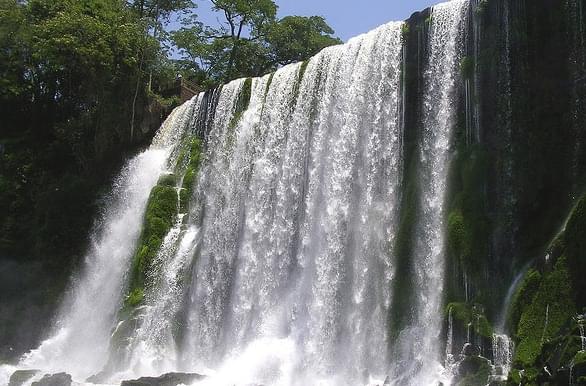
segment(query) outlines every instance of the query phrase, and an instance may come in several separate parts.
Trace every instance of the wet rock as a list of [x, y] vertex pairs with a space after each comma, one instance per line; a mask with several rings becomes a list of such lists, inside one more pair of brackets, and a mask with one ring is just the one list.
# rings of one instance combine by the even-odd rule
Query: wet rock
[[467, 357], [470, 356], [479, 356], [480, 354], [480, 349], [477, 345], [469, 344], [471, 343], [467, 343], [463, 346], [462, 351], [462, 355]]
[[180, 384], [189, 384], [193, 382], [204, 378], [204, 376], [194, 373], [169, 373], [156, 377], [142, 377], [138, 379], [134, 380], [127, 380], [122, 382], [120, 386], [176, 386]]
[[17, 370], [10, 377], [8, 386], [20, 386], [24, 384], [25, 382], [29, 380], [38, 373], [41, 371], [39, 370]]
[[468, 356], [462, 360], [462, 362], [458, 365], [457, 374], [456, 385], [484, 385], [488, 384], [491, 371], [490, 361], [484, 357], [478, 356]]
[[31, 386], [71, 386], [72, 378], [69, 374], [62, 372], [63, 373], [52, 374], [48, 374], [44, 375], [42, 379], [38, 381], [32, 383]]

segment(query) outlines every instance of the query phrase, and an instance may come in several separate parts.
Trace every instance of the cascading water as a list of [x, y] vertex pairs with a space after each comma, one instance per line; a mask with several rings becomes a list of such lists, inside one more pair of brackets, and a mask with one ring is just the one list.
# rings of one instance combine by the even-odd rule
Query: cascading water
[[274, 76], [253, 80], [250, 105], [236, 126], [216, 125], [210, 134], [210, 149], [228, 149], [224, 152], [211, 151], [198, 188], [203, 215], [201, 252], [194, 275], [193, 305], [187, 344], [193, 351], [187, 354], [188, 362], [197, 368], [220, 368], [217, 375], [205, 382], [217, 384], [256, 382], [271, 384], [305, 384], [316, 379], [329, 380], [335, 384], [365, 382], [362, 378], [369, 374], [384, 378], [386, 359], [386, 319], [391, 295], [389, 291], [393, 273], [389, 247], [392, 243], [400, 183], [401, 149], [400, 105], [401, 23], [391, 23], [341, 46], [329, 48], [310, 60], [303, 72], [301, 64], [288, 66], [276, 72]]
[[[131, 161], [117, 182], [102, 225], [98, 228], [86, 268], [63, 308], [55, 334], [22, 360], [21, 366], [50, 372], [67, 371], [80, 381], [96, 373], [113, 384], [128, 378], [174, 371], [200, 372], [209, 376], [201, 384], [333, 385], [381, 383], [388, 376], [393, 384], [434, 385], [441, 377], [441, 336], [444, 239], [444, 201], [457, 101], [456, 90], [468, 8], [467, 0], [456, 0], [434, 7], [429, 27], [428, 57], [423, 79], [422, 129], [418, 153], [420, 195], [413, 256], [416, 297], [413, 320], [392, 348], [388, 321], [394, 293], [395, 263], [393, 254], [403, 182], [403, 155], [404, 65], [403, 23], [393, 22], [339, 46], [327, 48], [306, 63], [285, 66], [272, 75], [228, 83], [212, 96], [201, 94], [174, 111], [158, 133], [151, 148]], [[197, 135], [204, 136], [205, 151], [188, 210], [178, 204], [177, 216], [149, 267], [143, 299], [131, 319], [124, 320], [123, 298], [150, 191], [164, 172], [174, 172], [185, 140]], [[109, 350], [119, 330], [126, 330], [124, 342], [114, 357]], [[205, 122], [207, 130], [194, 127], [196, 120]], [[177, 193], [180, 197], [181, 181], [176, 181]]]
[[514, 343], [507, 335], [501, 334], [493, 334], [492, 342], [493, 358], [493, 371], [492, 380], [501, 381], [506, 381], [509, 373], [512, 367], [514, 348]]
[[[429, 58], [424, 74], [424, 92], [422, 114], [423, 131], [420, 146], [420, 188], [422, 192], [415, 234], [414, 268], [417, 298], [414, 307], [416, 311], [415, 320], [412, 326], [402, 333], [399, 354], [403, 359], [403, 363], [411, 363], [411, 368], [406, 370], [408, 375], [402, 382], [417, 385], [432, 384], [440, 371], [440, 344], [442, 291], [444, 272], [444, 201], [446, 193], [449, 156], [456, 110], [454, 101], [465, 25], [464, 21], [468, 12], [469, 1], [457, 0], [435, 6], [432, 11], [429, 35]], [[406, 372], [403, 367], [397, 372]]]
[[56, 321], [54, 332], [38, 348], [25, 355], [21, 362], [22, 367], [39, 368], [48, 371], [59, 371], [66, 369], [74, 375], [83, 379], [91, 374], [103, 364], [107, 355], [110, 335], [116, 320], [116, 315], [125, 285], [124, 278], [133, 250], [141, 231], [142, 218], [150, 191], [167, 165], [167, 160], [173, 156], [175, 146], [189, 122], [189, 113], [192, 107], [192, 101], [176, 109], [162, 126], [149, 149], [130, 160], [116, 179], [105, 210], [96, 226], [82, 272], [73, 282], [71, 291], [67, 295]]

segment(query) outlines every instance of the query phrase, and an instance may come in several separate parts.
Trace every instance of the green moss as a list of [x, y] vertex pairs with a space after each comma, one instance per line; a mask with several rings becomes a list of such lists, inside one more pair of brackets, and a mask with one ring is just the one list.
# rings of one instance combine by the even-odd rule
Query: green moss
[[130, 280], [129, 293], [125, 302], [127, 307], [136, 307], [142, 300], [142, 296], [137, 295], [144, 292], [145, 279], [151, 263], [159, 250], [164, 238], [171, 228], [173, 224], [177, 211], [178, 198], [175, 188], [167, 185], [156, 185], [152, 190], [149, 198], [146, 210], [143, 229], [133, 261]]
[[521, 314], [525, 307], [531, 303], [540, 286], [542, 276], [536, 269], [530, 269], [526, 274], [521, 284], [517, 290], [513, 298], [508, 317], [508, 324], [511, 326], [517, 326], [521, 317]]
[[[487, 262], [490, 261], [489, 252], [489, 245], [492, 227], [488, 217], [486, 204], [487, 200], [486, 184], [488, 172], [488, 157], [485, 149], [477, 145], [468, 148], [463, 140], [459, 143], [459, 150], [456, 158], [451, 166], [450, 177], [450, 210], [447, 217], [447, 252], [450, 265], [456, 268], [454, 271], [467, 276], [474, 288], [469, 288], [473, 301], [484, 304], [489, 310], [494, 309], [493, 299], [489, 297], [487, 288], [491, 288], [495, 283], [486, 283]], [[457, 292], [459, 288], [452, 288], [448, 300], [462, 299], [461, 294]], [[450, 279], [452, 283], [458, 283], [459, 278], [454, 276]]]
[[176, 176], [173, 174], [163, 174], [159, 179], [157, 183], [157, 185], [159, 185], [173, 187], [176, 185]]
[[299, 74], [299, 81], [301, 82], [305, 74], [307, 67], [309, 63], [309, 60], [304, 60], [306, 61], [303, 61], [300, 67]]
[[459, 259], [461, 264], [465, 265], [465, 260], [467, 256], [469, 256], [471, 248], [470, 243], [470, 236], [467, 231], [462, 213], [459, 209], [451, 211], [448, 217], [448, 233], [447, 237], [448, 243], [448, 251]]
[[586, 306], [586, 280], [584, 280], [584, 274], [586, 271], [586, 196], [583, 196], [577, 203], [573, 209], [568, 221], [564, 232], [565, 254], [570, 271], [574, 290], [574, 299], [578, 307], [581, 309]]
[[201, 140], [197, 138], [193, 138], [190, 143], [189, 152], [189, 161], [184, 176], [180, 193], [181, 212], [186, 212], [188, 208], [190, 198], [192, 197], [196, 177], [198, 173], [201, 162], [202, 152], [202, 144]]
[[301, 63], [299, 70], [298, 76], [295, 82], [293, 93], [294, 97], [292, 102], [292, 106], [295, 106], [296, 101], [299, 94], [300, 87], [309, 62], [310, 61], [306, 60]]
[[403, 24], [401, 27], [401, 33], [403, 41], [407, 40], [408, 37], [410, 32], [410, 27], [408, 23], [403, 23]]
[[126, 302], [127, 305], [131, 307], [135, 307], [139, 305], [142, 301], [144, 297], [144, 290], [141, 288], [135, 288], [128, 296]]
[[466, 328], [467, 325], [471, 324], [474, 333], [481, 337], [492, 338], [493, 331], [493, 327], [485, 316], [483, 307], [478, 304], [473, 304], [458, 302], [447, 304], [446, 309], [446, 316], [451, 311], [453, 320], [458, 323], [459, 323], [461, 328]]
[[419, 191], [417, 168], [418, 167], [417, 158], [411, 154], [410, 161], [405, 170], [404, 192], [401, 202], [401, 210], [399, 227], [395, 241], [394, 249], [392, 252], [397, 262], [397, 271], [396, 278], [393, 283], [393, 292], [402, 295], [394, 297], [389, 317], [389, 332], [392, 338], [396, 338], [401, 330], [410, 323], [412, 315], [412, 306], [414, 301], [413, 278], [411, 262], [413, 239], [417, 217], [418, 203], [418, 189]]
[[538, 290], [530, 303], [524, 308], [520, 318], [517, 331], [518, 343], [514, 361], [523, 367], [532, 367], [541, 352], [544, 341], [554, 338], [575, 313], [575, 305], [572, 299], [571, 284], [566, 259], [562, 256], [557, 262], [552, 272], [544, 275]]
[[243, 86], [241, 90], [235, 105], [235, 110], [233, 115], [229, 123], [229, 128], [234, 129], [239, 122], [243, 114], [248, 107], [250, 102], [252, 90], [252, 78], [247, 78], [244, 82]]
[[272, 72], [269, 76], [265, 90], [263, 98], [264, 96], [265, 100], [268, 93], [274, 77], [275, 72]]
[[474, 74], [474, 60], [472, 57], [466, 56], [461, 60], [460, 67], [460, 71], [464, 79], [471, 79]]
[[522, 376], [522, 374], [520, 370], [514, 369], [510, 371], [509, 376], [509, 385], [511, 382], [515, 385], [517, 385], [521, 384]]
[[584, 351], [580, 351], [578, 352], [577, 352], [573, 359], [574, 366], [575, 365], [582, 364], [586, 363], [586, 352]]

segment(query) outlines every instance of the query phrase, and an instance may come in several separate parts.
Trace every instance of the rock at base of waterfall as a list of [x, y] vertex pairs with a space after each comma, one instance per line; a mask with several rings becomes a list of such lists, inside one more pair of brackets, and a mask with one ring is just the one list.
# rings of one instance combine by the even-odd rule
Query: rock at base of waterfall
[[464, 385], [473, 384], [484, 385], [488, 384], [491, 371], [491, 365], [489, 360], [480, 356], [467, 356], [462, 360], [458, 366], [456, 374], [457, 374], [456, 385]]
[[38, 373], [41, 371], [39, 370], [17, 370], [10, 377], [8, 386], [20, 386], [24, 384], [25, 382], [29, 380]]
[[463, 346], [462, 351], [462, 355], [467, 357], [472, 356], [479, 356], [480, 354], [480, 347], [477, 347], [479, 346], [468, 343], [467, 343]]
[[42, 379], [38, 381], [32, 383], [31, 386], [71, 386], [72, 378], [69, 374], [62, 372], [63, 373], [49, 374], [44, 375]]
[[177, 386], [181, 384], [188, 384], [193, 382], [205, 378], [202, 375], [194, 373], [168, 373], [157, 377], [142, 377], [135, 380], [127, 380], [122, 382], [120, 386]]

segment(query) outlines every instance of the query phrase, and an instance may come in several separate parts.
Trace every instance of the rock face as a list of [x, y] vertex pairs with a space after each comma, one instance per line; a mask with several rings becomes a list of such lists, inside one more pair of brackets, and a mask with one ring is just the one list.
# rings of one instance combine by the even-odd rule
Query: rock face
[[47, 374], [40, 380], [32, 383], [31, 386], [71, 386], [72, 382], [72, 376], [66, 373], [58, 373], [56, 374]]
[[39, 370], [17, 370], [11, 375], [8, 386], [20, 386], [23, 384], [39, 372]]
[[120, 386], [176, 386], [182, 384], [188, 384], [193, 382], [204, 378], [204, 376], [198, 374], [192, 373], [168, 373], [157, 377], [142, 377], [138, 379], [134, 380], [127, 380], [122, 382]]

